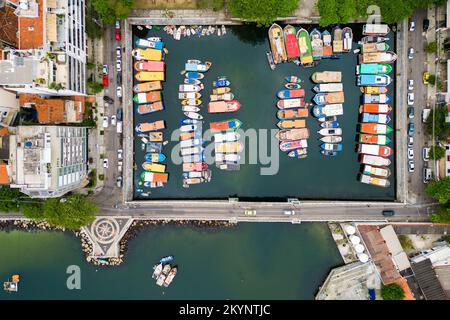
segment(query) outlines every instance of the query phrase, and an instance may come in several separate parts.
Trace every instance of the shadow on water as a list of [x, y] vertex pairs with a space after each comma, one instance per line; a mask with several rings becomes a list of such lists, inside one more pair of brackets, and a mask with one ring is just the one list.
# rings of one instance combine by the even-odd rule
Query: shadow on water
[[248, 44], [256, 45], [261, 44], [265, 42], [267, 38], [267, 32], [268, 28], [264, 27], [257, 27], [257, 25], [253, 23], [248, 24], [243, 26], [232, 26], [231, 29], [232, 33], [241, 41]]

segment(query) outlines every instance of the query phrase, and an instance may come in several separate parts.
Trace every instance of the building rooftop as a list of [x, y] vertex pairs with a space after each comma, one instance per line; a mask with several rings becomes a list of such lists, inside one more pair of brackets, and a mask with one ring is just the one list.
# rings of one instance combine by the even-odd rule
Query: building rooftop
[[412, 263], [412, 268], [414, 272], [415, 277], [427, 301], [428, 300], [446, 300], [448, 299], [437, 277], [436, 273], [433, 268], [431, 261], [428, 259], [426, 259], [417, 263]]
[[32, 85], [37, 76], [38, 72], [38, 68], [39, 62], [35, 57], [20, 57], [15, 55], [11, 55], [9, 60], [0, 60], [0, 85], [10, 85], [15, 86], [28, 85]]
[[9, 185], [10, 181], [9, 169], [7, 164], [2, 161], [0, 161], [0, 185]]
[[450, 266], [439, 266], [434, 268], [435, 273], [436, 272], [439, 281], [447, 296], [448, 297], [450, 297]]
[[391, 254], [393, 260], [399, 271], [405, 270], [411, 267], [408, 257], [404, 251], [392, 226], [388, 225], [380, 229], [380, 232], [383, 237], [385, 241], [389, 251]]
[[15, 14], [13, 8], [6, 6], [2, 7], [4, 8], [0, 8], [0, 41], [17, 49], [18, 45], [18, 18]]
[[44, 44], [44, 28], [43, 5], [43, 0], [29, 0], [30, 10], [24, 11], [19, 12], [19, 49], [33, 49], [42, 48]]

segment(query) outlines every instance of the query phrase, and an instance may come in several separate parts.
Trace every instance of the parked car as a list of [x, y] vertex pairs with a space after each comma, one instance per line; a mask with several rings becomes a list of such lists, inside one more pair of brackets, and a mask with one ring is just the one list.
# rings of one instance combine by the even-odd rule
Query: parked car
[[426, 70], [423, 74], [423, 79], [422, 77], [423, 82], [425, 85], [429, 84], [430, 73], [427, 71]]
[[412, 136], [409, 136], [408, 139], [408, 147], [412, 148], [414, 143], [414, 140]]
[[118, 72], [120, 73], [117, 73], [116, 82], [118, 86], [121, 86], [122, 84], [122, 73]]
[[409, 22], [409, 31], [412, 32], [415, 30], [415, 22], [411, 20]]
[[408, 51], [408, 59], [410, 59], [410, 60], [414, 58], [414, 52], [415, 54], [414, 48], [409, 48]]
[[111, 117], [111, 125], [115, 126], [117, 121], [116, 122], [116, 117], [117, 116], [113, 115]]
[[422, 150], [422, 155], [423, 161], [429, 161], [429, 156], [430, 148], [426, 147], [425, 146]]
[[123, 149], [118, 149], [117, 152], [117, 156], [119, 160], [123, 160]]
[[285, 215], [295, 215], [295, 211], [293, 210], [285, 210], [283, 211]]
[[411, 174], [412, 173], [415, 171], [415, 165], [413, 160], [409, 160], [408, 163], [408, 170]]
[[408, 136], [413, 136], [414, 130], [414, 123], [409, 123], [408, 126]]
[[424, 167], [423, 170], [423, 183], [428, 183], [431, 179], [432, 178], [431, 169], [426, 167]]
[[122, 120], [123, 110], [124, 109], [120, 108], [117, 110], [117, 120], [121, 120], [120, 121]]
[[114, 103], [114, 100], [110, 97], [108, 96], [104, 96], [103, 99], [104, 101], [109, 103], [112, 104]]
[[408, 82], [408, 89], [409, 91], [413, 91], [414, 87], [414, 81], [413, 79], [409, 79]]
[[118, 121], [117, 123], [116, 130], [117, 133], [122, 133], [122, 121]]
[[408, 106], [408, 117], [411, 119], [415, 118], [414, 117], [414, 107], [410, 106], [409, 108]]
[[116, 66], [117, 72], [121, 72], [122, 71], [121, 68], [121, 64], [122, 64], [121, 60], [118, 59], [116, 62]]
[[121, 33], [120, 20], [116, 20], [115, 25], [115, 38], [117, 41], [121, 41]]
[[104, 64], [106, 65], [103, 65], [102, 69], [103, 75], [107, 75], [109, 74], [109, 70], [108, 65]]
[[429, 19], [424, 19], [423, 22], [423, 32], [426, 32], [428, 30], [429, 26], [429, 21], [430, 23]]
[[407, 103], [410, 107], [411, 106], [414, 104], [414, 93], [410, 92], [409, 92], [407, 96]]
[[244, 213], [246, 215], [256, 215], [256, 210], [250, 209], [246, 209]]
[[422, 114], [422, 122], [425, 123], [426, 123], [426, 122], [431, 111], [431, 109], [425, 108], [427, 109], [423, 109]]
[[108, 159], [103, 159], [103, 166], [104, 168], [108, 168], [109, 167], [109, 163]]
[[103, 86], [106, 87], [109, 85], [109, 79], [107, 74], [104, 74], [103, 77]]
[[116, 93], [117, 97], [121, 98], [122, 96], [122, 87], [120, 86], [118, 86], [116, 90]]
[[120, 174], [123, 170], [123, 163], [120, 159], [120, 161], [118, 161], [118, 171]]
[[414, 159], [414, 150], [412, 148], [408, 148], [407, 152], [408, 154], [408, 159], [410, 160]]
[[106, 115], [105, 117], [104, 115], [102, 124], [103, 128], [107, 128], [109, 124], [109, 119]]
[[117, 59], [121, 59], [122, 55], [122, 50], [121, 46], [117, 46], [116, 49], [116, 55]]
[[122, 176], [118, 176], [120, 177], [117, 177], [117, 179], [116, 183], [118, 188], [121, 188], [122, 187], [122, 183], [123, 179]]
[[395, 214], [394, 210], [383, 210], [382, 213], [383, 216], [394, 216]]

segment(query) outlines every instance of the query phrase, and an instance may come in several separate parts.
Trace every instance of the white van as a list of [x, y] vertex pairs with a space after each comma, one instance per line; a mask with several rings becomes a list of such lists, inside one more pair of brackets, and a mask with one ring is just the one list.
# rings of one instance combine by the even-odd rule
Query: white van
[[117, 133], [122, 133], [122, 121], [117, 121], [117, 125], [116, 127]]
[[431, 109], [423, 109], [422, 114], [422, 119], [423, 123], [426, 123], [428, 117], [431, 111]]
[[423, 170], [423, 183], [427, 183], [431, 180], [432, 176], [432, 173], [430, 168], [428, 168], [424, 167]]

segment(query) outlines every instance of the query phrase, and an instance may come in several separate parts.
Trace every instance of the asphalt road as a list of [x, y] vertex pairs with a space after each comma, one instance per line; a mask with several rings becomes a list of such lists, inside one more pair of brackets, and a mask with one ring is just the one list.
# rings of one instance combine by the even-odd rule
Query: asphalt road
[[408, 61], [407, 65], [408, 79], [414, 79], [414, 107], [415, 115], [413, 119], [407, 119], [408, 122], [413, 122], [415, 127], [414, 137], [414, 146], [413, 144], [415, 171], [412, 173], [407, 172], [408, 189], [408, 197], [411, 203], [419, 203], [427, 201], [424, 190], [425, 185], [423, 182], [423, 168], [427, 163], [422, 160], [422, 151], [423, 147], [428, 145], [428, 136], [425, 135], [425, 125], [422, 121], [422, 110], [427, 107], [427, 87], [423, 84], [422, 79], [423, 74], [427, 69], [426, 55], [424, 51], [424, 47], [426, 42], [425, 34], [423, 31], [423, 21], [427, 16], [427, 9], [421, 9], [415, 11], [411, 19], [415, 22], [415, 31], [412, 32], [408, 31], [408, 48], [415, 48], [415, 55], [413, 59]]

